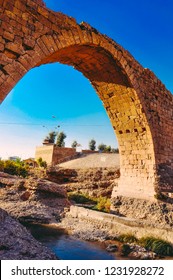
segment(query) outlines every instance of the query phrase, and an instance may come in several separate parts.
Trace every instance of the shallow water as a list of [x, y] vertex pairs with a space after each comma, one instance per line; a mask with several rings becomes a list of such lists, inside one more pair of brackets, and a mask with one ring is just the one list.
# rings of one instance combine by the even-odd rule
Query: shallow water
[[66, 233], [64, 230], [60, 229], [56, 229], [48, 226], [38, 225], [27, 225], [27, 227], [35, 238], [42, 243], [51, 249], [56, 255], [56, 256], [62, 260], [114, 260], [116, 259], [115, 255], [108, 252], [107, 252], [99, 242], [94, 242], [82, 241], [78, 239], [74, 238]]

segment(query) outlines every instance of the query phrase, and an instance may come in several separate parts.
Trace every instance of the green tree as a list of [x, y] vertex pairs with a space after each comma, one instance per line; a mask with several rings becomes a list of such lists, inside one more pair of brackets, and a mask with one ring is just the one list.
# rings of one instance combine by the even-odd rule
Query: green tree
[[111, 151], [113, 153], [117, 153], [118, 154], [119, 153], [119, 149], [118, 148], [114, 149], [116, 148], [112, 148]]
[[57, 140], [56, 145], [59, 147], [65, 147], [65, 144], [64, 139], [67, 137], [65, 133], [63, 131], [61, 132], [57, 135]]
[[111, 151], [111, 146], [109, 145], [108, 147], [107, 145], [104, 151], [110, 153]]
[[55, 144], [55, 141], [57, 134], [55, 131], [50, 131], [52, 132], [49, 132], [48, 136], [45, 137], [44, 141], [47, 142], [48, 141], [50, 143]]
[[89, 149], [93, 151], [97, 150], [96, 149], [96, 141], [93, 139], [91, 139], [89, 143]]
[[76, 148], [78, 144], [79, 143], [75, 140], [74, 140], [71, 145], [72, 148]]
[[106, 148], [106, 145], [102, 143], [98, 145], [98, 148], [99, 152], [104, 152]]

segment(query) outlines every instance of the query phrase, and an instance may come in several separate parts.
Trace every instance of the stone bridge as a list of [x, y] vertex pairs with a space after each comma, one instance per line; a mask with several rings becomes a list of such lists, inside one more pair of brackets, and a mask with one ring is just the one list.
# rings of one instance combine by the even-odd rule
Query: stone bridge
[[71, 17], [47, 9], [42, 0], [0, 0], [0, 101], [2, 102], [6, 96], [16, 84], [29, 70], [42, 64], [58, 62], [72, 66], [83, 74], [90, 82], [95, 89], [106, 110], [118, 139], [120, 152], [120, 170], [121, 174], [118, 189], [113, 195], [121, 195], [140, 198], [153, 198], [155, 192], [173, 192], [173, 97], [158, 78], [148, 69], [143, 68], [132, 56], [128, 51], [106, 36], [101, 34], [88, 24], [83, 22], [79, 24]]

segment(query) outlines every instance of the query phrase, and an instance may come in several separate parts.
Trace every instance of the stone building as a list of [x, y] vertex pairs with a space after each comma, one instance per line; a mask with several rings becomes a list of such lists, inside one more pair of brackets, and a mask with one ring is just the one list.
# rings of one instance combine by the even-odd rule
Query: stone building
[[66, 161], [74, 159], [78, 157], [82, 154], [97, 153], [90, 150], [81, 150], [79, 153], [76, 149], [76, 148], [63, 147], [59, 147], [54, 144], [45, 144], [42, 146], [36, 147], [35, 156], [35, 160], [37, 160], [40, 158], [47, 162], [48, 165], [54, 165], [59, 164]]

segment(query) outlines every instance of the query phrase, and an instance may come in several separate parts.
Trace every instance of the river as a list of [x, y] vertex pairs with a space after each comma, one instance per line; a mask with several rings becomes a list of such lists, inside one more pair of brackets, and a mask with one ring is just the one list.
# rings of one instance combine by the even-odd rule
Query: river
[[33, 236], [39, 241], [43, 244], [51, 249], [59, 259], [64, 260], [114, 260], [116, 259], [115, 254], [107, 252], [101, 242], [92, 242], [80, 240], [73, 237], [69, 235], [62, 229], [56, 229], [52, 227], [44, 225], [37, 225], [33, 224], [35, 225], [25, 225], [30, 231]]

